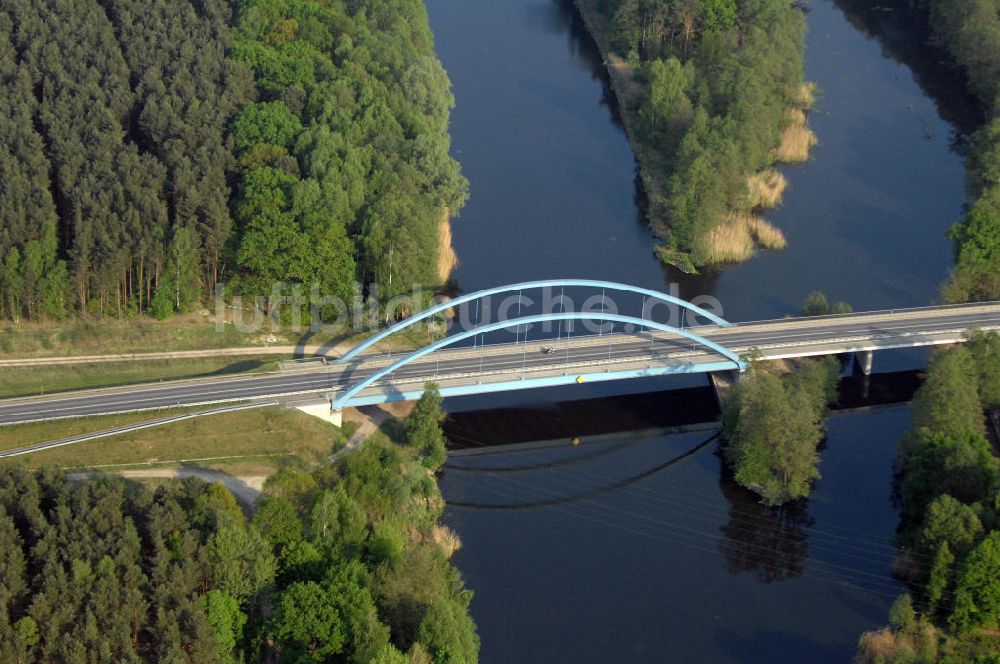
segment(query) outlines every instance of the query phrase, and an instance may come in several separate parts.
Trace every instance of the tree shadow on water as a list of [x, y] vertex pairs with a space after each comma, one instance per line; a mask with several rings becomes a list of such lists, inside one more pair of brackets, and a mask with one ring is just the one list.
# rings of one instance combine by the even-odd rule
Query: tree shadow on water
[[724, 467], [720, 475], [720, 490], [729, 503], [729, 521], [720, 528], [724, 538], [719, 541], [719, 549], [725, 558], [728, 571], [732, 574], [752, 573], [763, 584], [795, 578], [802, 574], [808, 554], [808, 529], [815, 523], [808, 511], [808, 500], [800, 500], [775, 509], [762, 505], [755, 493], [738, 486]]

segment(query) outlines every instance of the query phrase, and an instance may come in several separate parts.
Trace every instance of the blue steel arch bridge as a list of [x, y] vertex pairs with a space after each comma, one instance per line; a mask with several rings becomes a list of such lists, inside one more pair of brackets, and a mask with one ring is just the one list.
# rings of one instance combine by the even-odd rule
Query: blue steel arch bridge
[[[733, 326], [716, 313], [670, 294], [617, 282], [582, 279], [549, 279], [511, 284], [470, 293], [438, 303], [387, 328], [354, 347], [336, 361], [345, 367], [381, 342], [464, 305], [482, 302], [500, 294], [512, 297], [517, 304], [517, 314], [492, 322], [480, 322], [399, 357], [349, 383], [330, 400], [334, 412], [347, 407], [416, 399], [423, 390], [420, 381], [407, 380], [404, 387], [394, 387], [391, 378], [414, 364], [428, 369], [431, 357], [434, 371], [423, 372], [423, 377], [438, 382], [443, 396], [456, 396], [685, 373], [731, 370], [742, 371], [748, 366], [738, 353], [702, 335], [703, 330], [728, 328]], [[635, 355], [623, 359], [620, 345], [627, 337], [652, 351], [670, 341], [685, 352], [698, 349], [715, 357], [714, 361], [689, 362], [664, 354], [636, 366]], [[522, 315], [525, 291], [560, 288], [560, 310]], [[554, 339], [538, 338], [528, 341], [528, 330], [535, 326], [586, 321], [596, 333], [571, 338], [572, 325]], [[579, 311], [566, 309], [565, 288], [580, 288], [601, 293], [600, 306]], [[514, 342], [474, 345], [472, 349], [460, 347], [463, 342], [485, 337], [490, 333], [514, 330]], [[638, 314], [617, 314], [617, 292], [642, 297]], [[655, 320], [656, 304], [669, 304], [678, 323]], [[685, 326], [685, 320], [706, 321], [697, 327]]]

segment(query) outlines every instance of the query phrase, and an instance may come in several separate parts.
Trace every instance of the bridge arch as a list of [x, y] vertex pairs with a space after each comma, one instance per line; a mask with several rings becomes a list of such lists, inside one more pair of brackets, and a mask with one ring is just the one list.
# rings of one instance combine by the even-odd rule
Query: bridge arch
[[519, 325], [554, 321], [581, 320], [600, 320], [606, 322], [632, 324], [682, 336], [723, 356], [731, 364], [726, 368], [744, 371], [748, 365], [734, 352], [712, 341], [690, 331], [632, 316], [597, 312], [562, 312], [523, 317], [489, 324], [446, 337], [412, 353], [384, 367], [345, 390], [331, 402], [331, 408], [336, 411], [348, 406], [351, 399], [361, 391], [403, 367], [438, 350], [480, 334], [504, 329]]
[[[590, 287], [638, 294], [677, 305], [708, 320], [721, 327], [729, 327], [733, 325], [715, 314], [682, 299], [662, 292], [617, 282], [585, 279], [550, 279], [517, 283], [473, 292], [438, 304], [411, 316], [376, 334], [353, 348], [338, 359], [337, 363], [347, 362], [380, 341], [420, 321], [459, 305], [493, 295], [546, 287]], [[636, 319], [630, 322], [652, 328], [651, 322], [643, 319]], [[601, 320], [596, 313], [585, 316], [590, 320]], [[503, 329], [515, 325], [516, 321], [511, 320], [508, 324], [496, 329]], [[479, 326], [478, 333], [489, 331]], [[559, 319], [548, 318], [547, 322]]]

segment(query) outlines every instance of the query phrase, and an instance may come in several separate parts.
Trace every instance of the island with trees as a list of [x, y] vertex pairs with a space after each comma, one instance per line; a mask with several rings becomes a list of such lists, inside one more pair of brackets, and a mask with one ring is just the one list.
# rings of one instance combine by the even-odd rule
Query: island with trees
[[[764, 506], [775, 507], [809, 496], [814, 480], [819, 479], [819, 446], [822, 440], [829, 408], [837, 402], [841, 365], [835, 356], [798, 360], [792, 363], [759, 361], [754, 351], [748, 355], [749, 369], [725, 393], [722, 403], [723, 455], [737, 483], [759, 495]], [[801, 308], [801, 316], [819, 316], [848, 313], [853, 310], [848, 303], [840, 301], [830, 304], [825, 293], [814, 291], [808, 295]]]
[[722, 421], [724, 437], [723, 455], [732, 470], [736, 482], [760, 495], [762, 504], [776, 506], [808, 496], [814, 481], [819, 478], [819, 445], [823, 437], [823, 428], [829, 405], [836, 401], [840, 367], [836, 357], [828, 356], [818, 360], [805, 359], [786, 372], [780, 371], [776, 363], [767, 363], [751, 359], [749, 371], [730, 389], [723, 403]]
[[577, 0], [577, 4], [605, 59], [627, 132], [638, 162], [650, 227], [663, 242], [656, 250], [660, 259], [690, 273], [700, 266], [747, 260], [757, 247], [780, 249], [786, 245], [783, 233], [756, 213], [778, 204], [787, 181], [773, 166], [777, 163], [805, 161], [816, 138], [806, 126], [806, 116], [815, 92], [802, 81], [805, 22], [800, 8], [784, 0]]

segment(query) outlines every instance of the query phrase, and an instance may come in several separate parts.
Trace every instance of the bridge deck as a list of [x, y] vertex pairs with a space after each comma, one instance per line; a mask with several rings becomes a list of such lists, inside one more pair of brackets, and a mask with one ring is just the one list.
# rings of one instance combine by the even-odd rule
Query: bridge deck
[[[588, 380], [635, 377], [673, 372], [713, 371], [729, 365], [720, 356], [675, 335], [656, 332], [583, 336], [444, 350], [400, 368], [396, 373], [359, 394], [359, 403], [375, 403], [389, 399], [412, 398], [427, 380], [437, 380], [446, 393], [507, 389], [569, 382], [581, 374]], [[1000, 329], [1000, 303], [985, 304], [927, 308], [745, 323], [730, 327], [698, 327], [691, 330], [739, 354], [756, 347], [764, 360], [961, 342], [970, 329]], [[66, 393], [42, 397], [0, 400], [0, 424], [181, 406], [226, 403], [260, 399], [327, 398], [399, 359], [400, 356], [364, 355], [346, 365], [329, 365], [279, 373], [239, 377], [220, 377]], [[557, 353], [548, 356], [539, 352], [542, 345], [556, 347]]]

